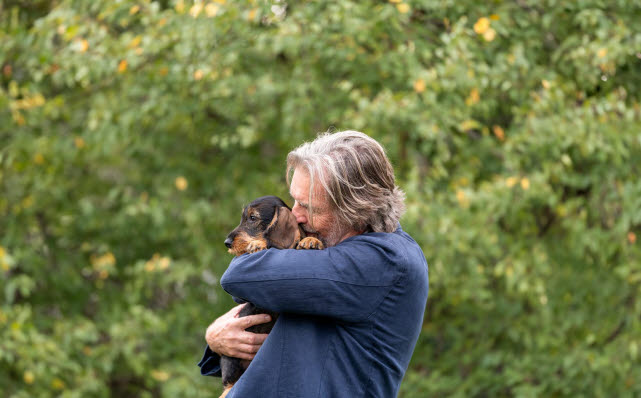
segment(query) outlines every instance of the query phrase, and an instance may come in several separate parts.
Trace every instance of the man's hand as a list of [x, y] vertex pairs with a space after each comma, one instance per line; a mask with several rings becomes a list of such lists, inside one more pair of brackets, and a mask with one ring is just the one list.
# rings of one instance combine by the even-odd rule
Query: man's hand
[[237, 317], [244, 303], [233, 308], [228, 312], [217, 319], [207, 328], [205, 338], [209, 347], [218, 354], [248, 360], [252, 360], [269, 334], [257, 334], [245, 331], [246, 328], [271, 321], [271, 316], [265, 314], [251, 315], [243, 317]]

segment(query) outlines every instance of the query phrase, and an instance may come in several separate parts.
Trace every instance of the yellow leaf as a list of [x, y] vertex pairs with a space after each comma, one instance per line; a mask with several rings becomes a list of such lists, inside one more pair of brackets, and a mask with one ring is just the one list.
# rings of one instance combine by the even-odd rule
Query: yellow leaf
[[184, 13], [185, 7], [184, 1], [182, 0], [178, 0], [176, 3], [175, 8], [176, 12], [177, 12], [180, 14]]
[[165, 66], [163, 67], [159, 70], [159, 74], [162, 76], [166, 76], [168, 73], [168, 67]]
[[530, 185], [530, 183], [528, 179], [526, 178], [522, 178], [520, 182], [522, 188], [525, 190], [529, 189]]
[[74, 51], [83, 53], [87, 51], [89, 47], [88, 41], [85, 39], [75, 39], [71, 47]]
[[210, 3], [205, 7], [205, 11], [208, 17], [214, 17], [218, 12], [220, 8], [220, 6], [216, 4]]
[[166, 18], [161, 18], [158, 22], [158, 26], [162, 27], [163, 26], [166, 24], [167, 20]]
[[34, 200], [32, 195], [29, 195], [22, 200], [21, 204], [24, 209], [30, 208], [33, 204]]
[[490, 26], [490, 22], [488, 18], [484, 17], [480, 17], [474, 25], [474, 31], [478, 34], [482, 34], [486, 32]]
[[24, 380], [26, 384], [31, 384], [33, 383], [35, 379], [34, 374], [30, 371], [25, 371], [23, 375], [23, 380]]
[[202, 70], [199, 69], [194, 72], [193, 76], [195, 80], [199, 80], [203, 78], [203, 74]]
[[140, 35], [138, 37], [137, 35], [134, 39], [133, 38], [129, 44], [129, 48], [134, 48], [139, 46], [141, 42], [142, 38]]
[[497, 21], [500, 19], [499, 15], [495, 14], [491, 14], [489, 18], [492, 20]]
[[220, 4], [220, 5], [224, 5], [226, 2], [226, 0], [214, 0], [214, 2]]
[[169, 379], [170, 375], [169, 373], [161, 370], [152, 370], [151, 373], [151, 375], [155, 380], [163, 382]]
[[456, 185], [465, 187], [469, 185], [469, 179], [466, 177], [460, 177], [456, 183]]
[[634, 232], [628, 232], [627, 237], [628, 241], [630, 244], [634, 244], [636, 241], [636, 236]]
[[15, 111], [13, 112], [12, 113], [12, 117], [15, 123], [21, 126], [25, 124], [26, 122], [25, 118], [23, 116], [20, 112], [16, 111]]
[[163, 270], [168, 268], [170, 264], [170, 259], [167, 257], [162, 257], [159, 261], [158, 265], [159, 269]]
[[99, 269], [115, 265], [116, 261], [115, 257], [112, 252], [108, 252], [103, 255], [99, 256], [92, 255], [90, 259], [92, 265], [95, 269]]
[[247, 14], [247, 20], [252, 21], [255, 19], [257, 13], [257, 9], [255, 8], [253, 9], [251, 9]]
[[497, 138], [501, 141], [503, 141], [505, 138], [505, 134], [503, 128], [497, 125], [494, 125], [492, 128], [493, 132]]
[[607, 54], [607, 49], [603, 48], [602, 48], [598, 50], [597, 55], [600, 58], [604, 58]]
[[479, 92], [477, 88], [473, 88], [465, 101], [466, 105], [470, 106], [475, 104], [479, 102], [480, 98], [480, 96]]
[[513, 187], [518, 182], [518, 178], [516, 177], [508, 177], [506, 180], [506, 185], [509, 187]]
[[188, 182], [185, 177], [180, 176], [175, 179], [175, 185], [178, 190], [183, 191], [188, 187]]
[[6, 249], [4, 247], [0, 246], [0, 259], [4, 258], [6, 254]]
[[550, 84], [549, 81], [548, 81], [544, 79], [544, 80], [541, 81], [542, 86], [543, 86], [545, 90], [546, 88], [546, 90], [550, 88]]
[[389, 0], [390, 3], [392, 3], [396, 4], [401, 3], [402, 0]]
[[543, 294], [544, 295], [541, 295], [539, 299], [542, 305], [546, 305], [548, 301], [548, 300], [547, 296]]
[[199, 2], [197, 3], [196, 3], [191, 7], [189, 12], [192, 17], [197, 18], [199, 14], [200, 14], [204, 7], [205, 6], [201, 3]]
[[121, 60], [119, 63], [118, 68], [118, 72], [120, 73], [124, 73], [127, 69], [127, 61], [125, 60]]
[[475, 120], [471, 119], [463, 121], [459, 126], [460, 131], [467, 131], [481, 127], [480, 126], [480, 124]]
[[483, 34], [483, 36], [484, 40], [489, 42], [494, 40], [496, 36], [496, 31], [492, 28], [488, 28]]
[[33, 158], [34, 163], [38, 165], [42, 165], [43, 164], [45, 160], [43, 155], [40, 153], [36, 153]]
[[404, 3], [400, 3], [396, 5], [397, 10], [401, 13], [405, 14], [409, 12], [410, 11], [410, 7], [408, 4]]
[[424, 80], [420, 78], [416, 80], [413, 85], [414, 89], [417, 93], [422, 93], [424, 90], [425, 92], [426, 85]]
[[59, 390], [61, 390], [65, 388], [65, 384], [62, 380], [58, 378], [54, 378], [51, 383], [51, 387], [54, 389]]
[[515, 62], [516, 58], [514, 54], [510, 54], [507, 56], [507, 60], [510, 65], [513, 65]]
[[469, 199], [467, 198], [465, 193], [464, 191], [459, 189], [456, 194], [457, 200], [462, 207], [468, 207], [469, 203]]
[[135, 5], [131, 7], [129, 11], [129, 14], [132, 15], [136, 14], [140, 9], [141, 8], [137, 5]]

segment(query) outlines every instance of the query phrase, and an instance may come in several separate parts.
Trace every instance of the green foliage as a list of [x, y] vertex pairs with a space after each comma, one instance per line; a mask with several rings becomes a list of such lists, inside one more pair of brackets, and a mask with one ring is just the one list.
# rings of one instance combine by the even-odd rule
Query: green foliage
[[201, 377], [195, 365], [202, 351], [205, 326], [233, 304], [216, 281], [231, 260], [221, 241], [236, 224], [242, 205], [264, 193], [287, 197], [283, 163], [288, 150], [326, 129], [357, 129], [372, 135], [387, 148], [408, 199], [403, 224], [422, 246], [430, 266], [431, 287], [423, 332], [401, 390], [400, 397], [451, 396], [641, 396], [641, 288], [641, 105], [641, 7], [634, 1], [468, 1], [352, 1], [332, 2], [63, 0], [55, 2], [0, 1], [0, 295], [0, 389], [4, 396], [218, 396], [218, 380]]

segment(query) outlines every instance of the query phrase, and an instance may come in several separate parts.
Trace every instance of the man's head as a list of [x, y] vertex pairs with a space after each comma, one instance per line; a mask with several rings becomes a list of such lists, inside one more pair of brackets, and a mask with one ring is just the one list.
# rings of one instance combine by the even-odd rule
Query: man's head
[[287, 176], [290, 187], [290, 193], [295, 201], [292, 211], [305, 231], [312, 236], [316, 235], [326, 246], [333, 246], [348, 237], [368, 231], [377, 232], [392, 232], [396, 229], [398, 221], [404, 210], [404, 194], [395, 184], [393, 169], [382, 147], [377, 141], [362, 133], [355, 131], [345, 131], [337, 133], [321, 135], [313, 141], [304, 144], [292, 151], [287, 158]]

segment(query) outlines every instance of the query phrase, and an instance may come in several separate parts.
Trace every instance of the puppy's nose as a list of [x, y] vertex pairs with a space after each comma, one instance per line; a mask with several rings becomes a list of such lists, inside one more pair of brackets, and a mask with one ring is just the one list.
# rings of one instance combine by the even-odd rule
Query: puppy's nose
[[227, 248], [231, 248], [233, 241], [234, 240], [229, 237], [227, 237], [227, 238], [224, 242], [224, 243]]

